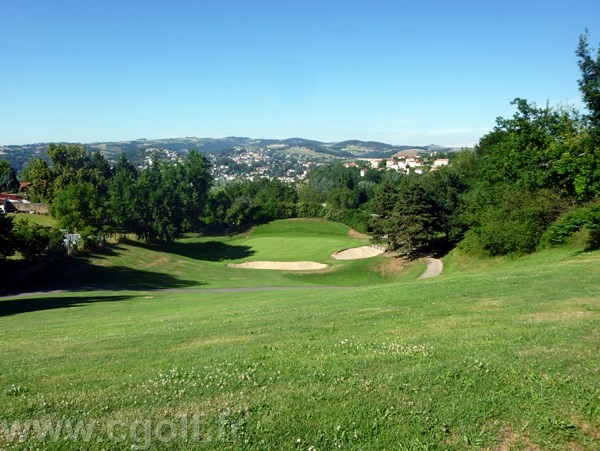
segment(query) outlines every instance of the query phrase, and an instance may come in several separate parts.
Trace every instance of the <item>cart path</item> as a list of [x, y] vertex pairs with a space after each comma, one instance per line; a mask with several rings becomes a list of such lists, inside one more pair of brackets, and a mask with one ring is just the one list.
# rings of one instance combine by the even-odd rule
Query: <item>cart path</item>
[[418, 279], [424, 279], [434, 277], [440, 275], [443, 269], [443, 262], [439, 259], [427, 257], [425, 258], [427, 265], [425, 272]]

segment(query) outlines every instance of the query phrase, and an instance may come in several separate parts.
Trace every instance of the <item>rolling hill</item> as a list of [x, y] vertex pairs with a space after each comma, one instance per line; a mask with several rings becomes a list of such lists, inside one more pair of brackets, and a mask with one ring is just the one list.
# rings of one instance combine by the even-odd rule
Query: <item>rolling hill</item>
[[[309, 150], [314, 154], [325, 157], [352, 158], [358, 157], [369, 158], [388, 158], [400, 152], [409, 150], [427, 152], [434, 150], [440, 152], [447, 152], [457, 150], [453, 148], [434, 145], [422, 146], [394, 145], [372, 141], [350, 140], [333, 143], [328, 143], [302, 138], [274, 139], [255, 139], [246, 137], [205, 138], [189, 137], [181, 138], [149, 139], [142, 138], [128, 141], [101, 142], [85, 143], [85, 147], [92, 151], [99, 150], [108, 160], [116, 160], [122, 152], [132, 161], [142, 161], [146, 149], [155, 148], [168, 149], [183, 153], [193, 149], [206, 153], [213, 153], [235, 148], [240, 149], [267, 148], [275, 152], [282, 152], [291, 153]], [[35, 143], [33, 144], [0, 146], [0, 158], [8, 161], [19, 173], [30, 158], [45, 157], [45, 149], [49, 143]]]

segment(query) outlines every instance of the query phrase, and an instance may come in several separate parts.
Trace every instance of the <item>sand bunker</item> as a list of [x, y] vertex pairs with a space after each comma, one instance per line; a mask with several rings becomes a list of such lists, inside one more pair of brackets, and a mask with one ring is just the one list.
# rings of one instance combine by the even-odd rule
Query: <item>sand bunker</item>
[[246, 262], [238, 264], [228, 264], [229, 267], [238, 268], [260, 269], [273, 270], [314, 270], [324, 269], [328, 267], [328, 265], [321, 263], [308, 261], [290, 262], [257, 261], [253, 262]]
[[383, 254], [384, 250], [377, 249], [368, 245], [359, 247], [347, 249], [337, 252], [332, 255], [333, 258], [339, 260], [349, 260], [369, 258], [379, 255]]

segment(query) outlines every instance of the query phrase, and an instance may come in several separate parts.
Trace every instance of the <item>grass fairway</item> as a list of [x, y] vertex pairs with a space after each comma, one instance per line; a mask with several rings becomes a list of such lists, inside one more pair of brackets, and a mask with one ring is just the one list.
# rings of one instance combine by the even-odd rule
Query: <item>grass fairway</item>
[[[78, 258], [71, 262], [68, 269], [58, 267], [46, 274], [44, 280], [32, 282], [39, 285], [39, 289], [92, 287], [100, 289], [209, 289], [238, 287], [335, 286], [352, 286], [383, 283], [405, 279], [415, 279], [422, 269], [422, 265], [409, 264], [403, 267], [397, 260], [383, 257], [351, 261], [339, 261], [332, 258], [330, 254], [343, 249], [368, 244], [368, 240], [351, 238], [347, 226], [322, 220], [281, 220], [257, 227], [246, 234], [230, 237], [213, 237], [189, 238], [165, 245], [155, 245], [137, 241], [122, 243], [108, 248], [99, 253]], [[227, 264], [247, 261], [313, 261], [329, 264], [328, 269], [317, 271], [285, 271], [230, 268]], [[69, 274], [68, 280], [64, 276], [65, 272]], [[29, 289], [38, 289], [37, 285]]]
[[[198, 448], [269, 449], [482, 449], [598, 449], [600, 425], [600, 252], [579, 252], [564, 248], [461, 273], [457, 260], [449, 274], [424, 281], [405, 279], [398, 282], [340, 290], [320, 288], [297, 290], [217, 293], [142, 291], [103, 291], [0, 299], [0, 448], [32, 448], [179, 449]], [[126, 257], [124, 252], [105, 256], [106, 263]], [[37, 439], [44, 430], [47, 434], [45, 443]]]

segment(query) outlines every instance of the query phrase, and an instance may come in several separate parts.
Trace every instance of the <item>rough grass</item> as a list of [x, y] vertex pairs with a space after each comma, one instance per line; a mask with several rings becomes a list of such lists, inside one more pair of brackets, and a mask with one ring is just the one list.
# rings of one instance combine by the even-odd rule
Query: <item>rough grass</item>
[[[461, 272], [457, 263], [449, 274], [424, 281], [411, 280], [343, 290], [313, 289], [240, 293], [112, 291], [5, 298], [0, 301], [0, 423], [14, 428], [15, 435], [0, 436], [0, 448], [117, 448], [354, 449], [597, 449], [600, 445], [600, 391], [597, 384], [600, 371], [600, 252], [579, 252], [564, 248], [513, 260], [494, 261], [483, 269]], [[71, 439], [67, 429], [43, 442], [14, 425], [29, 420], [93, 424], [88, 441]], [[125, 259], [126, 251], [105, 259]], [[184, 258], [164, 253], [171, 262]]]

